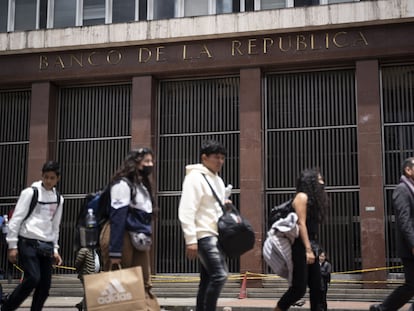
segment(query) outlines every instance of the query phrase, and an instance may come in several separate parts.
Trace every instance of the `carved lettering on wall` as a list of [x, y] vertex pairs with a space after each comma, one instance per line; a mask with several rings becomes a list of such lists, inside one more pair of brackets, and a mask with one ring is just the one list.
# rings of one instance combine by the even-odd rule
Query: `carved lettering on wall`
[[220, 45], [220, 54], [217, 50], [217, 44], [211, 43], [190, 43], [178, 45], [140, 46], [136, 48], [135, 56], [131, 59], [131, 48], [122, 48], [112, 49], [108, 51], [100, 50], [85, 52], [64, 53], [56, 55], [43, 54], [39, 56], [38, 70], [43, 71], [51, 70], [58, 71], [70, 69], [85, 69], [89, 67], [106, 66], [120, 66], [129, 60], [128, 64], [132, 63], [138, 65], [183, 61], [189, 61], [193, 62], [218, 59], [216, 55], [220, 55], [220, 60], [229, 60], [233, 58], [276, 55], [285, 54], [312, 53], [312, 51], [321, 50], [349, 49], [357, 47], [365, 47], [369, 45], [369, 41], [362, 31], [336, 31], [338, 32], [286, 34], [254, 38], [232, 39]]

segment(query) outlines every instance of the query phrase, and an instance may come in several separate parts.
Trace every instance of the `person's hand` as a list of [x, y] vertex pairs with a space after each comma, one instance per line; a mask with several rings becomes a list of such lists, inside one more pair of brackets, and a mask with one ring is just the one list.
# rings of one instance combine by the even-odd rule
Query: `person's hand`
[[60, 254], [55, 252], [53, 255], [54, 259], [55, 265], [60, 266], [63, 262], [62, 258], [61, 258]]
[[191, 260], [197, 258], [198, 251], [198, 247], [197, 244], [189, 244], [188, 246], [187, 244], [186, 251], [187, 257]]
[[314, 263], [316, 258], [314, 252], [313, 253], [312, 249], [306, 249], [306, 260], [307, 264], [312, 264]]
[[114, 268], [113, 267], [113, 266], [117, 266], [116, 267], [117, 270], [121, 265], [121, 258], [110, 258], [110, 269]]
[[15, 264], [17, 263], [18, 253], [18, 249], [16, 248], [14, 249], [9, 249], [8, 252], [8, 258], [9, 262], [13, 263], [11, 264]]

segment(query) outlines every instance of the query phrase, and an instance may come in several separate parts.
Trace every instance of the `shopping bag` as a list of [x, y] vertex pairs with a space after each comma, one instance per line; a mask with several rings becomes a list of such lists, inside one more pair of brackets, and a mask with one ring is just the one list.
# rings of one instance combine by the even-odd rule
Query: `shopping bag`
[[140, 266], [131, 268], [107, 271], [94, 274], [84, 275], [84, 281], [86, 302], [88, 311], [92, 311], [96, 310], [103, 311], [111, 311], [115, 310], [132, 311], [146, 310], [145, 292], [142, 272], [142, 268]]

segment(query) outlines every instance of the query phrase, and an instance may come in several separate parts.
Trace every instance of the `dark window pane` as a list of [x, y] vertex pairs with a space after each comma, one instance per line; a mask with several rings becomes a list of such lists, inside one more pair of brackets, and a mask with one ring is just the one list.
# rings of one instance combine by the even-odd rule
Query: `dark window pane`
[[112, 12], [113, 10], [112, 22], [114, 23], [125, 22], [134, 21], [135, 17], [135, 0], [113, 0], [113, 5]]
[[36, 0], [15, 0], [15, 30], [31, 30], [36, 29]]
[[245, 0], [245, 11], [254, 11], [254, 0]]
[[95, 25], [104, 24], [105, 22], [105, 0], [84, 0], [83, 22], [83, 25], [87, 26], [88, 25]]
[[233, 12], [240, 12], [240, 0], [233, 0]]
[[240, 12], [240, 0], [216, 0], [216, 13], [218, 14], [225, 13]]
[[174, 16], [175, 4], [175, 0], [154, 0], [154, 19], [162, 19], [173, 18]]
[[68, 27], [75, 26], [76, 24], [76, 1], [59, 0], [55, 0], [54, 7], [54, 23], [53, 27], [57, 28], [62, 27]]
[[40, 0], [40, 4], [39, 21], [39, 28], [41, 29], [45, 29], [47, 26], [47, 0]]
[[139, 20], [147, 20], [147, 0], [139, 0]]
[[319, 0], [295, 0], [294, 2], [294, 6], [296, 7], [305, 6], [317, 5], [319, 4]]
[[7, 30], [7, 25], [8, 7], [8, 0], [0, 0], [0, 32], [6, 32]]

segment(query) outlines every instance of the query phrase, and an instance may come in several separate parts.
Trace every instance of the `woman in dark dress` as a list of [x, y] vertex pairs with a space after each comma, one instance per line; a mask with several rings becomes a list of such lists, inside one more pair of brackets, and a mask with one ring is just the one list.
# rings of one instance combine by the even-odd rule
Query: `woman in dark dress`
[[321, 305], [321, 272], [317, 256], [319, 248], [318, 239], [319, 224], [324, 221], [326, 213], [330, 206], [330, 202], [324, 188], [324, 181], [318, 169], [307, 169], [302, 171], [297, 181], [296, 190], [296, 194], [292, 204], [298, 217], [299, 235], [295, 240], [292, 246], [293, 272], [292, 284], [278, 302], [275, 311], [285, 311], [303, 297], [306, 292], [307, 285], [310, 290], [310, 297], [311, 311], [320, 311]]

